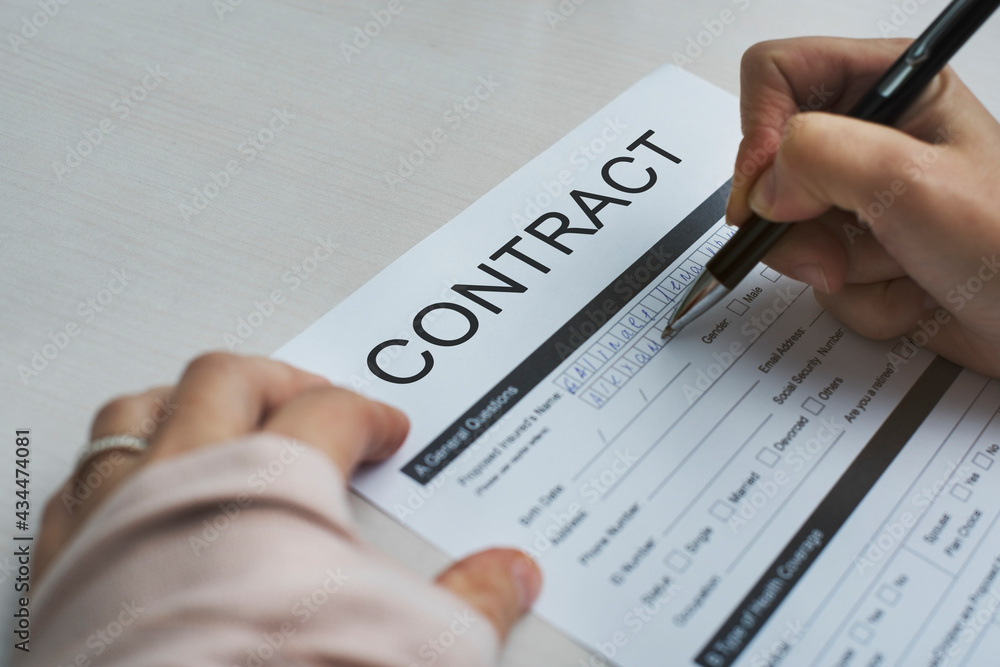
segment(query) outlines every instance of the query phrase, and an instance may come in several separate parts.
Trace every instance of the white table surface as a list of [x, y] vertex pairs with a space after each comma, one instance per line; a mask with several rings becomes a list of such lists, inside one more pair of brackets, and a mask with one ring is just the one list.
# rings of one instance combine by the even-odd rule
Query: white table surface
[[[0, 470], [3, 476], [0, 602], [8, 610], [13, 601], [12, 557], [15, 428], [32, 429], [31, 497], [33, 531], [38, 525], [43, 501], [68, 472], [95, 410], [110, 397], [175, 380], [188, 359], [203, 351], [225, 348], [225, 336], [276, 288], [287, 297], [238, 350], [269, 355], [429, 233], [434, 231], [645, 74], [681, 51], [727, 8], [735, 18], [686, 68], [736, 95], [741, 53], [759, 40], [813, 34], [880, 38], [880, 20], [891, 26], [893, 3], [888, 0], [717, 0], [687, 3], [646, 0], [561, 0], [516, 0], [481, 2], [400, 0], [402, 10], [348, 62], [342, 49], [390, 0], [327, 1], [315, 0], [44, 0], [53, 16], [44, 17], [38, 0], [5, 0], [0, 7], [0, 280]], [[993, 114], [1000, 116], [1000, 18], [993, 18], [952, 63]], [[366, 537], [427, 576], [446, 565], [445, 556], [358, 498], [354, 507]], [[534, 616], [518, 627], [503, 658], [503, 665], [579, 665], [588, 653]], [[446, 137], [410, 177], [391, 187], [385, 177], [439, 126]], [[72, 322], [80, 329], [37, 376], [23, 382], [19, 369]], [[892, 36], [915, 36], [946, 4], [945, 0], [895, 2], [913, 13]], [[181, 204], [192, 206], [193, 188], [214, 193], [211, 177], [236, 159], [242, 167], [201, 212], [185, 217]], [[458, 127], [445, 122], [444, 113], [474, 92], [481, 76], [498, 86]], [[272, 121], [276, 109], [291, 115], [251, 162], [238, 146]], [[284, 280], [316, 252], [319, 238], [336, 247], [299, 286]], [[88, 134], [100, 143], [68, 171], [55, 169]], [[128, 281], [117, 294], [107, 291], [116, 270]], [[24, 19], [45, 25], [23, 40]], [[81, 306], [96, 298], [100, 313]], [[115, 101], [132, 94], [131, 108]]]

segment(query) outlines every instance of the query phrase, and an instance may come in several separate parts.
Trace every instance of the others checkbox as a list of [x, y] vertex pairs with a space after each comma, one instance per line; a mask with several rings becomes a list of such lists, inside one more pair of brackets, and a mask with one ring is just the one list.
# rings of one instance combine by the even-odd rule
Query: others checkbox
[[814, 415], [819, 415], [824, 410], [825, 406], [824, 404], [812, 397], [808, 397], [802, 404], [802, 408]]

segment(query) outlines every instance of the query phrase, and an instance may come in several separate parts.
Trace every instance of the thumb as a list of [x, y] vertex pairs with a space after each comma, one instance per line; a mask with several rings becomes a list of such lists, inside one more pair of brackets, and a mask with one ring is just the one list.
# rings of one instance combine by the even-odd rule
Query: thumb
[[[798, 114], [790, 120], [772, 165], [757, 180], [749, 195], [749, 206], [760, 216], [773, 221], [797, 221], [815, 218], [832, 206], [859, 214], [879, 227], [922, 211], [927, 204], [936, 205], [921, 188], [908, 188], [923, 175], [918, 173], [919, 160], [928, 149], [934, 150], [934, 146], [895, 129], [847, 117], [819, 112]], [[886, 192], [884, 200], [878, 198], [882, 190]]]
[[491, 622], [497, 631], [502, 644], [515, 623], [533, 604], [541, 588], [542, 576], [538, 567], [532, 559], [519, 550], [494, 548], [470, 556], [452, 565], [437, 578], [437, 583], [468, 603]]

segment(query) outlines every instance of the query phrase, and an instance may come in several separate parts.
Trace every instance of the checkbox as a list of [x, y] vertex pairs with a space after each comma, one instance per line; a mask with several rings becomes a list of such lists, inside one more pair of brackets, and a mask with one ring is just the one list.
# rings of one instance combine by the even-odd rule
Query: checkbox
[[684, 573], [690, 565], [692, 561], [690, 557], [676, 549], [671, 551], [665, 559], [665, 563], [672, 569], [678, 573]]
[[892, 350], [893, 354], [903, 359], [910, 359], [915, 354], [915, 350], [913, 346], [899, 343]]
[[825, 406], [824, 404], [812, 397], [808, 397], [802, 404], [802, 408], [814, 415], [819, 415], [824, 410]]
[[992, 466], [993, 460], [988, 456], [982, 453], [978, 453], [972, 460], [973, 464], [985, 470], [987, 470]]
[[756, 455], [756, 459], [768, 467], [774, 467], [780, 459], [780, 455], [768, 447], [763, 449]]
[[952, 496], [964, 502], [972, 495], [972, 491], [967, 487], [960, 484], [956, 484], [952, 487], [951, 494]]
[[761, 275], [772, 283], [776, 281], [783, 275], [779, 273], [768, 267], [766, 267], [761, 271]]
[[726, 521], [734, 514], [735, 510], [729, 503], [719, 500], [714, 503], [709, 510], [710, 514], [721, 521]]
[[875, 634], [873, 629], [865, 623], [856, 623], [851, 629], [849, 633], [852, 639], [864, 646], [867, 646]]
[[749, 308], [746, 304], [739, 300], [732, 300], [726, 308], [737, 315], [743, 315]]
[[882, 586], [878, 591], [876, 595], [879, 600], [891, 606], [895, 606], [902, 595], [895, 587], [887, 584]]

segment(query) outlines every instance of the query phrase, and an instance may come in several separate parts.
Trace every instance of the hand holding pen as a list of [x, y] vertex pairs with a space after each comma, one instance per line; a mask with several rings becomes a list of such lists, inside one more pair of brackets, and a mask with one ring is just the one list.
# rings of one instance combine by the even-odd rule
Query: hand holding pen
[[[742, 76], [743, 141], [740, 146], [727, 218], [731, 222], [746, 221], [754, 212], [768, 219], [789, 223], [783, 237], [763, 259], [777, 270], [814, 286], [820, 303], [844, 323], [870, 337], [889, 338], [910, 334], [915, 341], [955, 361], [993, 375], [1000, 375], [1000, 280], [988, 281], [1000, 268], [991, 264], [992, 253], [1000, 254], [1000, 211], [996, 193], [1000, 184], [1000, 126], [949, 68], [933, 78], [895, 121], [898, 130], [843, 116], [882, 76], [907, 46], [902, 40], [854, 40], [810, 38], [764, 43], [751, 48], [744, 57]], [[824, 100], [830, 113], [797, 113], [804, 104], [813, 105]]]

